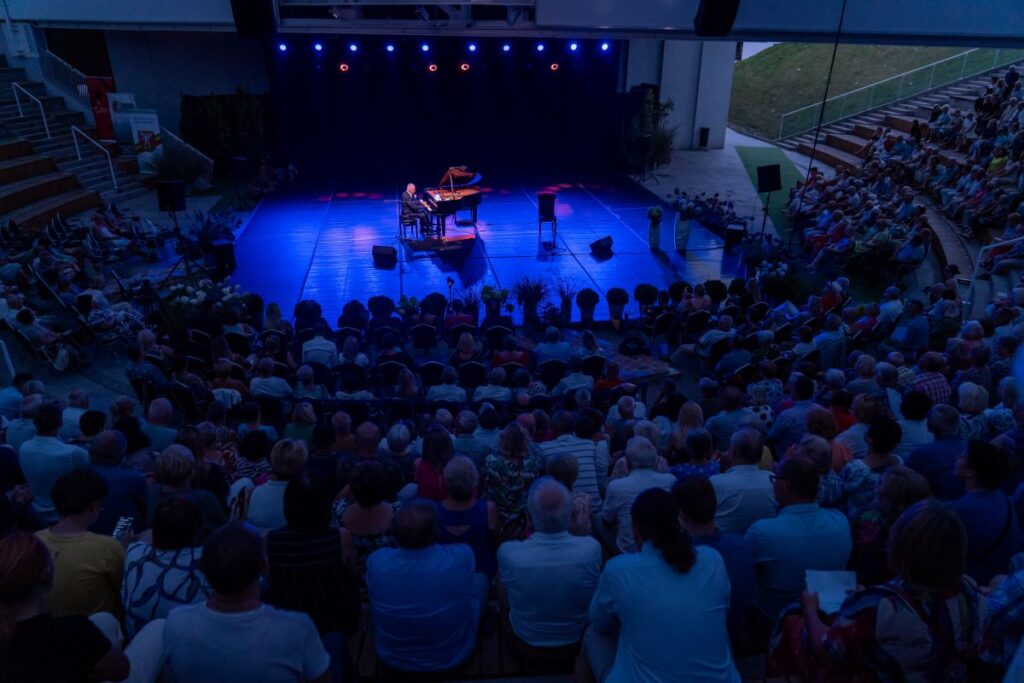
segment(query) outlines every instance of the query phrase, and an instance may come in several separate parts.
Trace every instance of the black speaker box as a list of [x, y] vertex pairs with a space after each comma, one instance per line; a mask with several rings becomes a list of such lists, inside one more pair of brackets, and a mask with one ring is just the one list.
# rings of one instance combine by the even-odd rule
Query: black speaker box
[[704, 149], [708, 147], [709, 142], [710, 128], [708, 127], [699, 127], [699, 148]]
[[157, 193], [159, 210], [166, 213], [186, 211], [184, 184], [181, 180], [164, 180], [157, 183]]
[[757, 167], [757, 181], [759, 193], [767, 193], [781, 191], [781, 170], [779, 164], [774, 164]]
[[389, 266], [394, 265], [397, 261], [397, 250], [393, 247], [385, 245], [373, 245], [372, 250], [372, 256], [375, 265], [382, 266]]
[[700, 0], [697, 12], [694, 19], [694, 28], [697, 36], [706, 37], [725, 37], [730, 33], [738, 11], [740, 0]]
[[589, 245], [591, 251], [595, 253], [605, 253], [611, 251], [613, 244], [613, 240], [611, 236], [605, 236], [593, 242]]
[[276, 33], [277, 19], [273, 0], [230, 0], [237, 34], [243, 38], [263, 38], [272, 36]]
[[209, 256], [212, 257], [214, 272], [214, 277], [218, 280], [223, 279], [233, 274], [236, 269], [236, 263], [234, 249], [234, 243], [227, 240], [216, 240], [211, 243], [208, 252]]

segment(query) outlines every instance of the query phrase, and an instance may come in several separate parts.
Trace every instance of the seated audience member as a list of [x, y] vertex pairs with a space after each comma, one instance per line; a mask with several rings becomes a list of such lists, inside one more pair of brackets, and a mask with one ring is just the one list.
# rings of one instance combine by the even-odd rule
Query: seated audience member
[[293, 393], [293, 389], [286, 380], [274, 376], [274, 361], [270, 358], [262, 358], [257, 365], [257, 376], [250, 381], [250, 394], [254, 397], [263, 397], [283, 399], [290, 399]]
[[[22, 398], [19, 408], [19, 417], [8, 423], [6, 433], [6, 442], [17, 454], [23, 444], [37, 435], [35, 424], [35, 420], [41, 408], [46, 405], [46, 401], [41, 393], [28, 393]], [[31, 382], [24, 387], [27, 389]]]
[[862, 393], [853, 400], [853, 415], [856, 422], [836, 437], [836, 442], [847, 449], [856, 461], [867, 456], [868, 448], [865, 437], [871, 423], [877, 417], [887, 415], [885, 407], [881, 399], [877, 395]]
[[390, 502], [386, 495], [388, 484], [386, 475], [380, 463], [372, 460], [360, 464], [352, 472], [347, 486], [348, 494], [344, 490], [334, 504], [332, 511], [336, 524], [350, 533], [358, 566], [362, 569], [368, 557], [379, 549], [392, 546], [394, 539], [393, 518], [398, 506]]
[[260, 579], [265, 563], [261, 538], [238, 523], [230, 523], [210, 535], [203, 547], [200, 568], [213, 591], [211, 597], [203, 603], [179, 607], [168, 615], [165, 625], [165, 675], [174, 683], [185, 683], [194, 681], [233, 680], [255, 683], [278, 681], [312, 681], [328, 683], [330, 659], [311, 619], [305, 614], [276, 609], [262, 603], [260, 595]]
[[[479, 428], [479, 419], [472, 411], [462, 410], [456, 417], [455, 424], [454, 439], [448, 438], [454, 453], [470, 458], [479, 469], [484, 465], [485, 460], [492, 450], [491, 446], [482, 439], [477, 438], [476, 432]], [[443, 447], [438, 439], [436, 445]], [[426, 449], [426, 442], [423, 447]]]
[[341, 453], [333, 449], [335, 435], [333, 427], [328, 422], [320, 421], [315, 426], [312, 434], [308, 456], [304, 468], [306, 475], [329, 493], [332, 499], [336, 496], [340, 489], [337, 483], [337, 463], [341, 456]]
[[426, 398], [428, 402], [448, 402], [462, 404], [466, 402], [466, 390], [457, 386], [458, 378], [458, 372], [455, 367], [448, 365], [442, 371], [442, 383], [437, 385], [432, 386], [428, 389]]
[[89, 409], [90, 397], [88, 392], [79, 388], [73, 388], [68, 393], [67, 404], [62, 413], [62, 425], [58, 435], [62, 441], [69, 442], [81, 435], [79, 421], [82, 415]]
[[671, 467], [669, 472], [679, 480], [695, 475], [710, 477], [720, 473], [720, 461], [712, 457], [716, 455], [712, 436], [708, 431], [702, 428], [698, 428], [689, 432], [685, 438], [683, 455], [684, 461]]
[[633, 537], [633, 525], [631, 514], [634, 501], [644, 491], [651, 488], [657, 488], [668, 491], [675, 482], [675, 477], [671, 474], [654, 471], [658, 456], [656, 448], [651, 441], [643, 437], [633, 437], [627, 444], [625, 455], [630, 470], [628, 476], [608, 482], [605, 500], [600, 515], [609, 534], [615, 530], [614, 545], [618, 553], [633, 553], [638, 548]]
[[537, 344], [534, 350], [535, 363], [539, 366], [549, 360], [557, 360], [567, 364], [571, 362], [572, 350], [571, 346], [568, 342], [561, 339], [561, 334], [557, 327], [550, 326], [546, 329], [543, 341]]
[[540, 445], [540, 451], [546, 463], [560, 455], [569, 455], [575, 458], [578, 471], [572, 491], [589, 495], [591, 509], [596, 512], [600, 511], [602, 504], [602, 493], [606, 486], [609, 463], [608, 445], [606, 441], [595, 441], [593, 437], [595, 429], [593, 422], [586, 414], [574, 419], [572, 413], [566, 410], [562, 410], [555, 413], [552, 420], [557, 437]]
[[199, 567], [202, 550], [199, 541], [203, 520], [199, 507], [189, 499], [179, 497], [162, 500], [154, 514], [151, 542], [137, 541], [128, 545], [125, 554], [124, 578], [121, 593], [125, 614], [125, 626], [128, 637], [132, 637], [151, 621], [165, 618], [175, 607], [204, 601], [211, 596], [211, 589]]
[[58, 512], [50, 493], [58, 479], [74, 469], [88, 465], [88, 453], [82, 448], [61, 442], [57, 435], [61, 426], [61, 409], [59, 404], [42, 404], [38, 409], [34, 421], [36, 435], [26, 441], [17, 449], [18, 461], [27, 483], [34, 493], [33, 508], [43, 523], [52, 524], [57, 520]]
[[123, 613], [119, 590], [124, 570], [125, 551], [119, 542], [112, 537], [100, 535], [89, 531], [99, 517], [101, 507], [108, 490], [102, 476], [85, 467], [76, 469], [60, 477], [53, 486], [52, 497], [59, 519], [53, 526], [37, 533], [38, 537], [45, 543], [53, 558], [53, 586], [48, 597], [48, 609], [54, 616], [81, 615], [87, 616], [101, 612], [108, 612], [120, 618]]
[[355, 573], [354, 553], [349, 532], [331, 527], [329, 491], [303, 474], [288, 482], [284, 497], [284, 513], [287, 523], [283, 528], [271, 531], [266, 535], [267, 585], [264, 600], [275, 607], [309, 614], [320, 634], [336, 633], [350, 635], [355, 632], [359, 617], [358, 579]]
[[102, 411], [94, 410], [87, 410], [79, 419], [79, 435], [68, 443], [82, 447], [88, 451], [93, 441], [104, 429], [106, 425], [106, 416]]
[[147, 422], [140, 428], [149, 437], [151, 449], [159, 452], [175, 442], [178, 430], [170, 426], [173, 418], [173, 406], [167, 398], [156, 398], [151, 402], [147, 412]]
[[437, 544], [437, 515], [435, 505], [424, 502], [412, 502], [400, 510], [395, 521], [395, 537], [399, 547], [381, 549], [367, 559], [366, 582], [374, 626], [377, 656], [385, 666], [406, 674], [455, 671], [469, 660], [474, 650], [477, 629], [487, 602], [488, 579], [475, 571], [475, 562], [471, 550], [462, 544], [442, 545]]
[[918, 447], [933, 443], [935, 438], [928, 426], [928, 416], [932, 406], [926, 394], [919, 391], [908, 391], [903, 397], [897, 418], [901, 429], [902, 437], [900, 443], [892, 453], [906, 462], [910, 460], [911, 455]]
[[227, 519], [223, 506], [214, 494], [207, 490], [193, 487], [197, 466], [194, 454], [184, 446], [176, 444], [165, 449], [156, 459], [154, 469], [156, 484], [150, 487], [147, 508], [149, 517], [147, 521], [150, 526], [157, 506], [164, 498], [180, 496], [190, 499], [200, 507], [203, 517], [202, 539], [206, 537], [209, 533], [223, 525]]
[[795, 458], [801, 458], [815, 464], [819, 470], [819, 484], [816, 502], [823, 507], [830, 508], [840, 507], [844, 492], [842, 480], [832, 467], [833, 453], [829, 443], [823, 438], [808, 433], [787, 454], [786, 459]]
[[589, 536], [593, 535], [592, 512], [592, 503], [589, 495], [581, 491], [572, 491], [579, 474], [579, 464], [573, 455], [567, 453], [556, 455], [546, 461], [546, 474], [554, 479], [571, 491], [572, 513], [569, 528], [569, 533], [575, 536]]
[[276, 442], [278, 438], [278, 434], [276, 428], [272, 425], [263, 425], [261, 421], [261, 410], [259, 404], [254, 402], [249, 402], [242, 404], [239, 412], [241, 420], [237, 432], [237, 438], [242, 439], [250, 432], [255, 431], [261, 431], [265, 433], [271, 442]]
[[282, 437], [285, 439], [302, 440], [308, 447], [312, 440], [312, 436], [317, 420], [316, 413], [313, 405], [307, 402], [299, 402], [294, 405], [292, 415], [292, 419], [285, 427]]
[[284, 513], [284, 503], [285, 491], [288, 483], [302, 472], [309, 452], [304, 441], [291, 439], [284, 439], [274, 444], [269, 457], [271, 471], [268, 481], [254, 488], [249, 498], [247, 514], [247, 521], [258, 530], [265, 531], [277, 529], [285, 526], [287, 522]]
[[354, 471], [367, 461], [374, 461], [379, 465], [385, 480], [385, 488], [382, 495], [389, 500], [394, 500], [407, 479], [404, 465], [390, 455], [381, 451], [381, 433], [376, 424], [367, 421], [357, 427], [355, 450], [339, 457], [336, 473], [339, 487], [344, 491], [354, 475]]
[[269, 457], [273, 444], [267, 433], [261, 430], [256, 430], [247, 433], [239, 438], [238, 445], [238, 456], [235, 460], [234, 480], [247, 478], [257, 485], [262, 484], [269, 476], [271, 472]]
[[[98, 680], [121, 681], [127, 679], [133, 667], [126, 655], [108, 639], [96, 622], [83, 615], [54, 616], [48, 608], [48, 593], [53, 589], [55, 568], [48, 547], [34, 535], [22, 532], [0, 538], [0, 666], [0, 673], [5, 681], [85, 681]], [[105, 617], [116, 626], [116, 620], [109, 615], [96, 615]]]
[[428, 428], [422, 439], [421, 450], [421, 457], [414, 459], [414, 481], [417, 487], [417, 495], [421, 498], [434, 501], [444, 500], [449, 494], [444, 473], [445, 467], [452, 458], [455, 452], [453, 441], [447, 431], [439, 426], [434, 425]]
[[724, 561], [731, 588], [728, 622], [729, 632], [735, 642], [743, 627], [752, 606], [756, 582], [751, 544], [744, 536], [720, 531], [715, 524], [716, 498], [714, 489], [707, 477], [699, 475], [690, 475], [679, 480], [673, 485], [672, 493], [679, 508], [682, 527], [689, 535], [695, 547], [708, 546], [718, 552]]
[[589, 607], [601, 573], [601, 546], [594, 538], [573, 536], [568, 532], [572, 511], [570, 492], [561, 484], [550, 477], [542, 477], [532, 485], [528, 499], [528, 509], [534, 532], [528, 540], [504, 543], [499, 549], [498, 562], [501, 584], [508, 601], [507, 616], [516, 645], [526, 644], [526, 655], [531, 658], [548, 656], [573, 660], [587, 623]]
[[22, 390], [23, 386], [34, 378], [30, 373], [24, 372], [18, 372], [13, 377], [10, 385], [0, 390], [0, 416], [9, 419], [13, 419], [18, 416], [21, 402], [24, 397]]
[[584, 389], [588, 390], [594, 388], [594, 378], [582, 372], [582, 361], [578, 358], [574, 358], [571, 367], [571, 371], [562, 378], [552, 389], [551, 393], [552, 397], [572, 396], [577, 390]]
[[841, 476], [844, 491], [843, 507], [855, 533], [877, 533], [880, 516], [878, 500], [878, 492], [882, 478], [886, 472], [903, 463], [891, 453], [899, 443], [901, 436], [899, 425], [889, 417], [879, 416], [872, 421], [865, 435], [865, 440], [868, 446], [868, 454], [862, 459], [855, 459], [842, 469]]
[[760, 469], [763, 446], [761, 435], [756, 429], [744, 428], [734, 433], [730, 439], [729, 461], [733, 463], [726, 472], [712, 476], [710, 480], [715, 490], [717, 500], [715, 522], [720, 531], [743, 535], [754, 521], [774, 516], [776, 505], [770, 471]]
[[779, 413], [767, 435], [766, 439], [773, 447], [777, 454], [783, 454], [806, 433], [808, 413], [820, 406], [812, 401], [814, 393], [814, 382], [809, 378], [799, 374], [792, 383], [790, 394], [792, 405]]
[[778, 516], [754, 522], [744, 536], [751, 544], [757, 581], [755, 604], [765, 625], [774, 623], [785, 606], [799, 599], [804, 589], [806, 570], [836, 571], [845, 569], [851, 550], [850, 524], [840, 511], [821, 508], [815, 501], [818, 493], [819, 467], [814, 463], [798, 458], [784, 462], [778, 475], [773, 475], [774, 494], [779, 506]]
[[488, 375], [488, 383], [480, 386], [475, 389], [473, 396], [473, 400], [474, 404], [484, 401], [490, 401], [497, 404], [502, 403], [507, 403], [511, 397], [511, 389], [504, 385], [506, 377], [505, 370], [499, 367], [491, 370]]
[[977, 658], [982, 636], [984, 601], [974, 581], [965, 575], [967, 542], [964, 528], [955, 514], [936, 501], [921, 501], [907, 510], [893, 526], [887, 549], [888, 563], [897, 574], [890, 582], [860, 590], [846, 599], [829, 623], [823, 619], [817, 593], [803, 593], [800, 613], [785, 618], [803, 620], [803, 631], [783, 625], [782, 632], [791, 634], [774, 647], [769, 660], [770, 668], [780, 674], [796, 675], [805, 680], [831, 680], [838, 675], [856, 680], [923, 680], [970, 681], [970, 663]]
[[715, 449], [722, 451], [726, 449], [731, 437], [744, 422], [756, 417], [750, 409], [743, 406], [743, 396], [741, 391], [735, 387], [727, 386], [720, 391], [720, 403], [722, 411], [707, 419], [705, 423], [705, 428], [712, 436]]
[[98, 435], [93, 442], [89, 452], [90, 467], [105, 480], [107, 487], [107, 495], [104, 500], [99, 518], [91, 530], [97, 533], [108, 535], [112, 533], [121, 518], [131, 518], [134, 531], [146, 528], [148, 491], [146, 479], [141, 473], [122, 466], [126, 452], [126, 439], [117, 431], [105, 431]]
[[530, 485], [543, 474], [543, 460], [530, 450], [528, 437], [523, 429], [516, 423], [511, 423], [502, 431], [498, 450], [487, 457], [481, 473], [483, 482], [482, 489], [486, 496], [495, 502], [497, 509], [499, 534], [502, 541], [523, 539], [527, 534], [526, 499]]
[[932, 442], [921, 444], [910, 452], [906, 459], [905, 464], [921, 474], [926, 478], [934, 496], [940, 500], [953, 500], [964, 494], [964, 481], [955, 475], [955, 464], [966, 447], [966, 442], [961, 436], [959, 411], [951, 405], [939, 404], [932, 407], [928, 413], [927, 422], [928, 430], [934, 438]]
[[590, 626], [585, 635], [577, 669], [577, 680], [618, 681], [709, 681], [734, 682], [740, 680], [730, 650], [727, 628], [730, 589], [727, 571], [721, 556], [709, 547], [695, 547], [679, 525], [678, 510], [671, 494], [661, 489], [644, 490], [633, 503], [631, 517], [636, 533], [637, 552], [612, 558], [603, 570], [590, 609]]
[[994, 576], [1008, 573], [1011, 557], [1020, 550], [1021, 535], [1019, 521], [1008, 496], [1000, 487], [1011, 470], [1010, 458], [1002, 448], [980, 441], [970, 441], [956, 462], [955, 469], [957, 477], [964, 481], [966, 494], [950, 503], [950, 509], [960, 517], [966, 531], [967, 540], [966, 573], [982, 585], [988, 584]]
[[492, 579], [497, 569], [495, 550], [497, 523], [497, 510], [495, 502], [478, 499], [479, 474], [475, 464], [464, 456], [454, 456], [446, 463], [443, 472], [447, 495], [443, 500], [436, 503], [439, 528], [438, 542], [442, 544], [464, 543], [473, 550], [477, 571]]

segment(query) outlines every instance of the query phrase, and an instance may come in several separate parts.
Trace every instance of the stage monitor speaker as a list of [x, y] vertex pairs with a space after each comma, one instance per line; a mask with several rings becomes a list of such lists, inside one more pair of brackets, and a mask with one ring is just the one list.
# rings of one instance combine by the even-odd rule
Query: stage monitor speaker
[[699, 149], [707, 149], [709, 143], [710, 129], [709, 127], [699, 127]]
[[397, 261], [397, 250], [393, 247], [385, 245], [373, 245], [372, 250], [372, 255], [375, 266], [388, 267], [394, 265]]
[[212, 259], [212, 264], [214, 271], [214, 277], [218, 280], [226, 278], [235, 272], [236, 268], [236, 264], [234, 248], [234, 243], [227, 240], [214, 240], [208, 249], [208, 254]]
[[277, 27], [277, 19], [274, 0], [230, 0], [237, 34], [243, 38], [262, 38], [274, 35]]
[[157, 194], [159, 210], [165, 213], [179, 212], [186, 210], [185, 192], [184, 183], [179, 180], [166, 180], [157, 182]]
[[759, 193], [768, 193], [782, 190], [781, 181], [781, 171], [780, 164], [775, 164], [771, 165], [757, 166], [757, 184]]
[[697, 35], [703, 37], [726, 37], [731, 31], [739, 8], [740, 0], [700, 0], [697, 12], [694, 19], [694, 28]]
[[591, 252], [600, 254], [604, 254], [611, 251], [613, 244], [613, 240], [611, 236], [605, 236], [589, 244]]

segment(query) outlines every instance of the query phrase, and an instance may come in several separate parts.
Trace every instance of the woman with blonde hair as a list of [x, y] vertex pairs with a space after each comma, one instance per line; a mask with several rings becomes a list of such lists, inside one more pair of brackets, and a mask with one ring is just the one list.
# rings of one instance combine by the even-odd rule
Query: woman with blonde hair
[[152, 525], [156, 508], [161, 501], [167, 498], [178, 496], [187, 498], [199, 505], [203, 515], [203, 523], [202, 538], [225, 523], [227, 519], [224, 507], [215, 495], [208, 490], [193, 487], [193, 482], [197, 474], [197, 459], [193, 451], [185, 445], [175, 444], [164, 449], [156, 458], [154, 464], [154, 474], [158, 484], [149, 488], [147, 507], [148, 515], [148, 525]]
[[527, 497], [530, 485], [544, 473], [544, 465], [540, 458], [531, 451], [526, 433], [517, 423], [511, 423], [500, 433], [498, 452], [490, 454], [486, 459], [482, 472], [484, 494], [497, 505], [499, 535], [502, 541], [523, 539], [528, 532]]
[[463, 363], [472, 362], [483, 362], [483, 354], [477, 349], [473, 334], [466, 332], [459, 337], [456, 347], [449, 360], [447, 365], [457, 368]]
[[296, 403], [292, 413], [292, 419], [286, 427], [283, 435], [285, 439], [297, 439], [303, 441], [308, 447], [311, 444], [313, 431], [317, 422], [317, 416], [314, 408], [312, 404], [308, 402]]
[[681, 406], [674, 429], [669, 440], [669, 460], [674, 464], [683, 458], [674, 456], [685, 453], [685, 439], [692, 431], [704, 428], [704, 420], [703, 411], [699, 403], [695, 401], [688, 401]]
[[262, 531], [268, 531], [284, 527], [287, 523], [284, 513], [284, 496], [288, 483], [302, 472], [308, 456], [308, 450], [305, 441], [285, 438], [277, 442], [271, 451], [270, 458], [271, 474], [268, 481], [254, 488], [249, 498], [247, 521], [252, 525]]

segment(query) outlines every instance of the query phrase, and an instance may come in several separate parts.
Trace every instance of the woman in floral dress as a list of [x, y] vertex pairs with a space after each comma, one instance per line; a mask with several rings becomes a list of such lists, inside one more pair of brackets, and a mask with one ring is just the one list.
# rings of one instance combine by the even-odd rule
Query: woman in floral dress
[[543, 464], [539, 457], [530, 452], [527, 436], [519, 424], [513, 423], [506, 427], [500, 434], [498, 452], [490, 455], [486, 458], [483, 470], [483, 487], [485, 495], [496, 504], [498, 516], [498, 527], [501, 540], [519, 540], [527, 535], [527, 519], [526, 503], [530, 485], [543, 474]]

